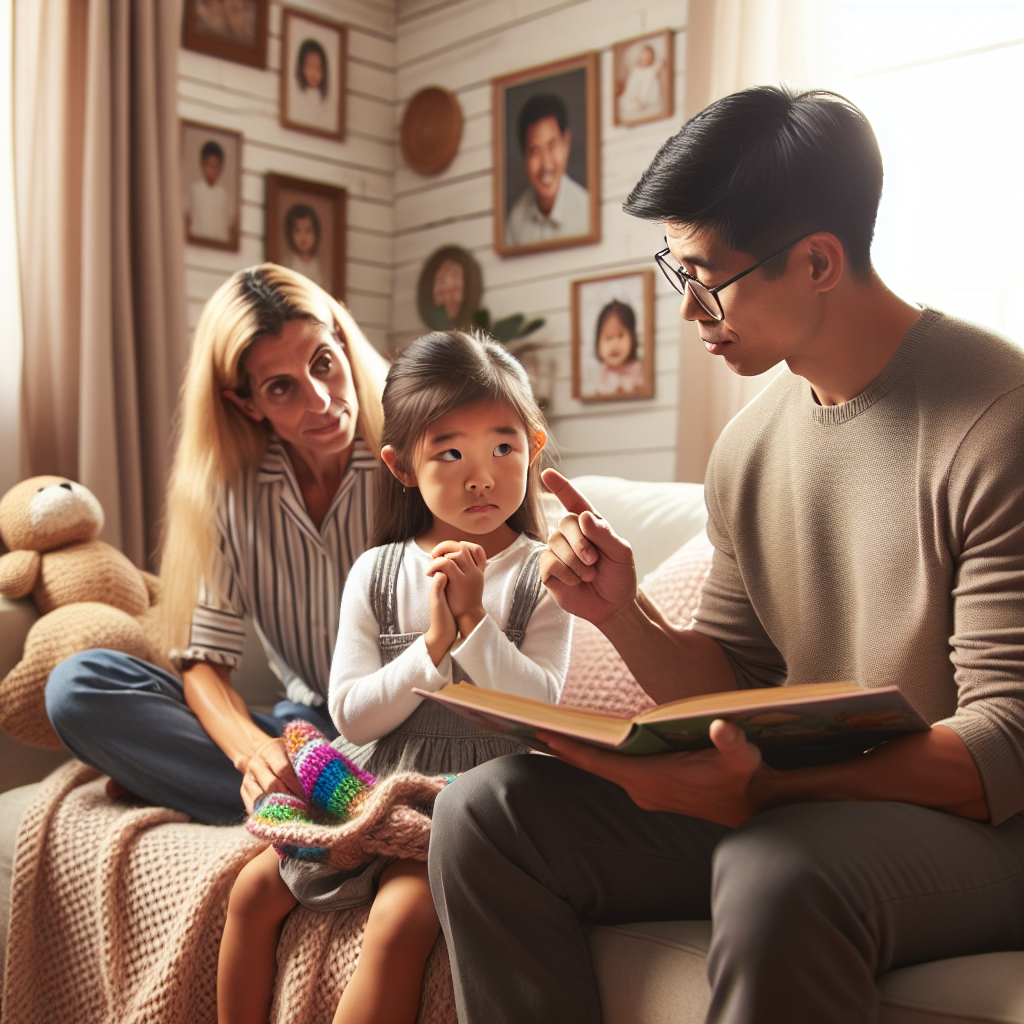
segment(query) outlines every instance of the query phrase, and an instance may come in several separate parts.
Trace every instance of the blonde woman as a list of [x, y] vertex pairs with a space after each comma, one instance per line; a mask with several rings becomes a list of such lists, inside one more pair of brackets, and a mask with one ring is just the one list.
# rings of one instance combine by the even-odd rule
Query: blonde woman
[[[374, 482], [380, 449], [381, 395], [387, 364], [367, 341], [346, 309], [301, 275], [280, 266], [265, 264], [236, 273], [212, 297], [200, 318], [181, 399], [180, 439], [169, 485], [165, 537], [161, 568], [163, 611], [177, 676], [136, 658], [106, 650], [90, 650], [67, 659], [52, 674], [46, 690], [47, 709], [58, 735], [77, 757], [109, 775], [115, 784], [149, 801], [182, 810], [200, 822], [220, 824], [238, 820], [261, 792], [276, 790], [302, 794], [279, 738], [288, 719], [304, 717], [330, 736], [337, 735], [325, 706], [342, 589], [351, 564], [371, 543]], [[251, 713], [229, 682], [240, 661], [246, 615], [251, 617], [288, 696], [267, 715]]]

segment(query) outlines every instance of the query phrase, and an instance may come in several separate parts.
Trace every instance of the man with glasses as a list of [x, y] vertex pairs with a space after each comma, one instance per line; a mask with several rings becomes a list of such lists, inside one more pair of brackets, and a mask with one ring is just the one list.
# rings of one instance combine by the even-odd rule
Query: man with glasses
[[907, 964], [1024, 945], [1024, 352], [991, 331], [899, 299], [870, 265], [870, 247], [883, 176], [877, 142], [861, 112], [836, 94], [760, 87], [716, 101], [664, 145], [627, 201], [626, 213], [665, 225], [666, 244], [655, 260], [682, 299], [681, 316], [697, 321], [706, 349], [746, 376], [786, 362], [787, 369], [725, 429], [712, 454], [705, 485], [714, 560], [692, 628], [672, 625], [637, 587], [630, 549], [558, 473], [545, 477], [568, 511], [541, 562], [546, 584], [562, 607], [597, 624], [658, 703], [707, 692], [832, 680], [899, 687], [933, 727], [837, 764], [773, 771], [731, 722], [712, 725], [713, 750], [633, 759], [551, 736], [560, 759], [524, 756], [499, 759], [470, 772], [437, 800], [431, 848], [431, 879], [453, 966], [460, 1021], [599, 1022], [600, 1008], [583, 929], [586, 924], [712, 917], [710, 1022], [868, 1022], [878, 1020], [877, 974]]

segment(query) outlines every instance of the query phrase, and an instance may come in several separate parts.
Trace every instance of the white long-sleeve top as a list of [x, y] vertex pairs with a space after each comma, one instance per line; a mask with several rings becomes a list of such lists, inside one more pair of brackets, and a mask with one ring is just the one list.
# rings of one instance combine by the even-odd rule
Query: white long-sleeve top
[[[452, 657], [477, 686], [557, 703], [568, 668], [572, 618], [544, 590], [530, 620], [520, 649], [504, 635], [518, 575], [534, 544], [523, 534], [507, 548], [488, 560], [484, 572], [483, 605], [486, 615], [468, 637], [460, 638], [435, 668], [422, 636], [392, 662], [384, 665], [379, 644], [380, 626], [371, 609], [370, 584], [378, 548], [368, 550], [353, 563], [342, 596], [339, 631], [330, 675], [328, 705], [333, 721], [346, 739], [358, 746], [383, 737], [402, 723], [423, 700], [411, 691], [415, 687], [433, 692], [454, 681]], [[406, 543], [397, 583], [396, 603], [399, 630], [404, 633], [425, 632], [429, 626], [430, 555], [411, 540]]]

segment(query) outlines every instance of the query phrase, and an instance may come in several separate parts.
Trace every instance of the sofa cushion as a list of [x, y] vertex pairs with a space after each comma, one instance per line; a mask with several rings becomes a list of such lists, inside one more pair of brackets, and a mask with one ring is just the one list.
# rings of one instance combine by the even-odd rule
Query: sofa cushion
[[[632, 546], [639, 580], [654, 569], [671, 553], [675, 551], [703, 529], [707, 520], [702, 484], [674, 482], [641, 482], [600, 475], [587, 475], [572, 478], [571, 482], [588, 500]], [[566, 512], [554, 495], [545, 494], [543, 498], [544, 512], [549, 530], [553, 529]]]
[[600, 996], [603, 1024], [702, 1024], [711, 997], [706, 975], [706, 957], [711, 935], [711, 921], [690, 922], [652, 922], [614, 926], [598, 926], [591, 929], [588, 938]]
[[965, 956], [911, 966], [887, 972], [878, 982], [883, 997], [880, 1024], [998, 1024], [1024, 1024], [1024, 951]]
[[[711, 937], [711, 922], [705, 921], [639, 923], [591, 928], [588, 938], [602, 1004], [603, 1024], [702, 1024], [711, 995], [706, 978], [706, 957]], [[878, 979], [882, 1002], [879, 1024], [1024, 1024], [1024, 952], [1004, 952], [954, 958], [893, 970]]]
[[[635, 714], [654, 703], [640, 687], [613, 646], [595, 626], [585, 620], [575, 619], [568, 672], [560, 703], [625, 717]], [[713, 549], [704, 530], [674, 553], [643, 580], [643, 588], [671, 622], [681, 624], [689, 623], [699, 602], [700, 589], [709, 571]]]

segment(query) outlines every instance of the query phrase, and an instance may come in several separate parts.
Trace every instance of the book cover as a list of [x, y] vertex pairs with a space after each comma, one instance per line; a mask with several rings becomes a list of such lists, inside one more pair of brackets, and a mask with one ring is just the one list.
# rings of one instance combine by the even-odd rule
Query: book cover
[[604, 748], [631, 755], [697, 751], [711, 746], [709, 727], [716, 718], [734, 721], [761, 750], [767, 764], [780, 768], [833, 762], [864, 752], [896, 736], [930, 728], [896, 686], [870, 689], [847, 683], [804, 684], [766, 689], [742, 690], [702, 695], [658, 706], [632, 718], [617, 718], [586, 710], [554, 705], [463, 683], [447, 686], [433, 693], [416, 689], [416, 694], [443, 704], [455, 713], [486, 728], [510, 734], [537, 749], [548, 749], [535, 733], [540, 730], [559, 733]]

